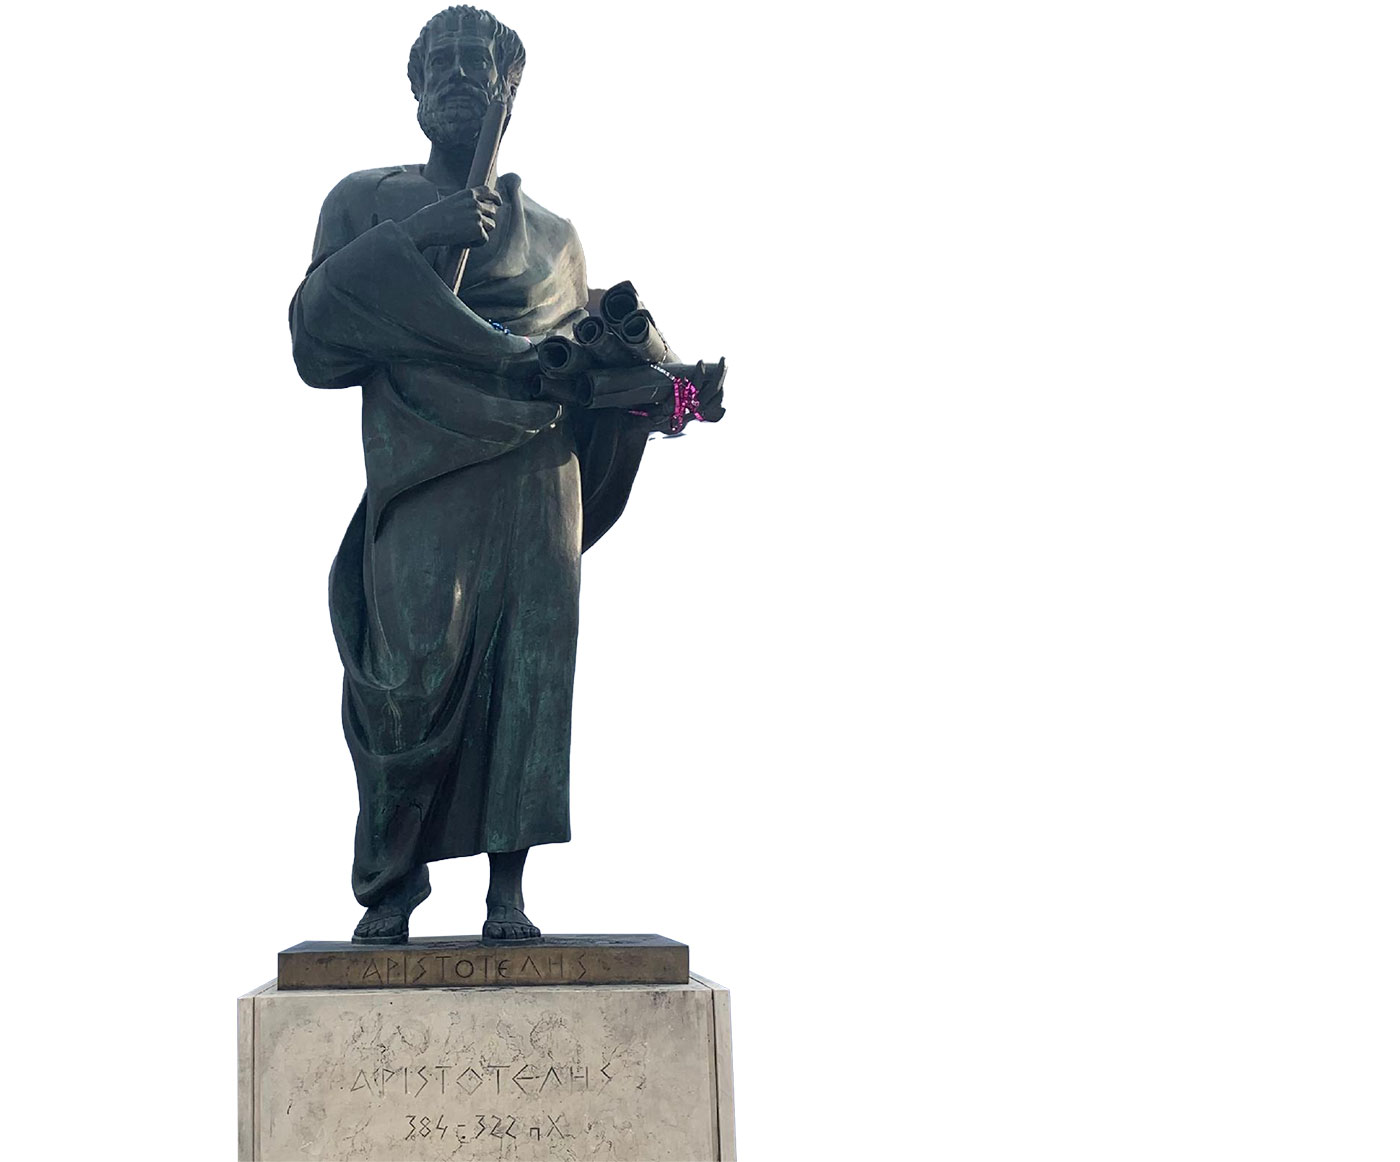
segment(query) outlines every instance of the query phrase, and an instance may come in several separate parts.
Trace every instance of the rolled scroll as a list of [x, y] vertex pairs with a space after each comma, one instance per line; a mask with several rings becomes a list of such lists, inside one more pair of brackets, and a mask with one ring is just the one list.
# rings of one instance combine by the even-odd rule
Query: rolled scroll
[[[494, 176], [498, 151], [505, 124], [509, 116], [508, 105], [502, 100], [497, 100], [489, 105], [482, 123], [465, 188], [470, 189], [483, 185], [495, 188]], [[463, 248], [456, 269], [452, 287], [454, 296], [459, 294], [470, 252], [469, 248]]]
[[570, 406], [588, 406], [587, 383], [581, 378], [557, 378], [545, 375], [537, 375], [531, 385], [532, 398]]
[[558, 379], [573, 378], [596, 365], [590, 353], [578, 344], [562, 336], [555, 335], [545, 339], [537, 345], [539, 367], [542, 375]]
[[595, 315], [589, 315], [575, 324], [574, 331], [575, 340], [598, 366], [622, 366], [640, 361], [639, 357], [609, 330], [603, 319]]
[[568, 405], [586, 405], [585, 385], [580, 376], [586, 368], [592, 366], [592, 361], [580, 346], [561, 336], [550, 336], [539, 343], [534, 350], [538, 360], [539, 374], [534, 378], [533, 391], [535, 398]]
[[669, 372], [664, 369], [645, 364], [635, 364], [631, 366], [597, 369], [583, 375], [585, 397], [588, 406], [598, 408], [645, 409], [671, 398], [673, 394], [673, 381]]
[[716, 366], [678, 363], [636, 364], [627, 367], [595, 368], [570, 377], [543, 373], [535, 377], [534, 398], [586, 408], [622, 410], [651, 422], [654, 429], [676, 435], [693, 419], [714, 422], [723, 417], [723, 383], [727, 370], [723, 357]]
[[722, 358], [718, 366], [711, 368], [702, 362], [697, 364], [670, 363], [641, 365], [631, 367], [599, 369], [587, 372], [583, 377], [588, 406], [596, 408], [617, 408], [650, 411], [655, 407], [674, 405], [676, 396], [676, 379], [690, 383], [695, 387], [702, 412], [706, 400], [714, 407], [722, 397], [722, 385], [726, 369]]
[[651, 363], [677, 361], [677, 357], [657, 328], [651, 313], [644, 308], [637, 308], [628, 314], [617, 328], [617, 333], [625, 345], [640, 361]]
[[626, 317], [643, 306], [632, 283], [628, 281], [623, 281], [608, 289], [601, 298], [600, 311], [603, 319], [610, 327], [615, 329], [621, 326]]

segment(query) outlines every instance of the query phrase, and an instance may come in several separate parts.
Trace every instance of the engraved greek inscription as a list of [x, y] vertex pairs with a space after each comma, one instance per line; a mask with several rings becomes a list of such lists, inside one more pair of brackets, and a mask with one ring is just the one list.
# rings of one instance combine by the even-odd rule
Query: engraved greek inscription
[[584, 964], [584, 955], [581, 953], [577, 955], [577, 967], [578, 971], [575, 980], [581, 980], [588, 973]]
[[547, 1115], [546, 1116], [550, 1124], [549, 1130], [545, 1137], [551, 1137], [557, 1134], [561, 1138], [565, 1138], [570, 1137], [559, 1127], [559, 1122], [563, 1120], [563, 1114], [558, 1118]]
[[376, 960], [370, 960], [366, 966], [362, 976], [362, 980], [368, 980], [372, 978], [383, 983], [378, 965]]
[[532, 972], [537, 979], [543, 979], [543, 975], [535, 964], [532, 957], [527, 956], [524, 961], [520, 970], [522, 975], [528, 972]]
[[439, 955], [434, 958], [438, 963], [438, 982], [445, 982], [447, 979], [447, 967], [448, 963], [452, 958], [446, 955]]
[[509, 959], [503, 958], [497, 961], [495, 968], [498, 979], [508, 976], [511, 971], [511, 965]]
[[479, 1127], [477, 1134], [473, 1137], [478, 1138], [488, 1131], [487, 1129], [484, 1116], [478, 1114], [477, 1119]]
[[[596, 1092], [625, 1075], [615, 1073], [618, 1059], [599, 1065], [551, 1061], [546, 1055], [527, 1059], [517, 1058], [509, 1063], [488, 1063], [478, 1060], [466, 1065], [406, 1061], [403, 1065], [387, 1061], [378, 1066], [347, 1067], [342, 1077], [351, 1079], [344, 1092], [365, 1093], [370, 1100], [377, 1099], [393, 1102], [401, 1095], [411, 1101], [419, 1100], [432, 1089], [446, 1098], [456, 1093], [458, 1102], [493, 1091], [486, 1089], [494, 1077], [494, 1094], [511, 1098], [518, 1094], [530, 1099], [552, 1095]], [[452, 1112], [461, 1117], [467, 1116], [467, 1109], [460, 1105]]]
[[402, 976], [403, 965], [392, 957], [387, 959], [387, 965], [385, 977], [385, 983], [392, 983], [394, 978], [394, 974], [396, 970], [400, 972], [400, 980]]
[[529, 1130], [529, 1137], [533, 1140], [538, 1141], [541, 1137], [541, 1131], [539, 1126], [532, 1126]]
[[474, 975], [475, 969], [474, 963], [469, 959], [457, 960], [454, 970], [457, 977], [461, 979], [469, 979]]
[[546, 970], [550, 979], [564, 980], [564, 958], [562, 954], [548, 957], [546, 961]]
[[416, 963], [416, 974], [409, 983], [416, 983], [427, 975], [427, 970], [424, 964], [424, 958], [420, 957]]

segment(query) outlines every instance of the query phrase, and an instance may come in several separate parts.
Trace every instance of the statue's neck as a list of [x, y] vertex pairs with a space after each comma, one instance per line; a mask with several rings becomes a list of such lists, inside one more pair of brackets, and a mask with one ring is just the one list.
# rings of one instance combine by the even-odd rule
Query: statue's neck
[[431, 148], [429, 160], [423, 169], [423, 176], [442, 189], [450, 188], [457, 190], [465, 188], [468, 180], [475, 151], [475, 145], [466, 147], [450, 146], [434, 143]]

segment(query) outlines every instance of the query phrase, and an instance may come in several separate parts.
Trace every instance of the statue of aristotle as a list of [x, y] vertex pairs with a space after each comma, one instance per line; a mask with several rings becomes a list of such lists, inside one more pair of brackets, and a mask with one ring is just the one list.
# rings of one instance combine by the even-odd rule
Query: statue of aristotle
[[[580, 239], [570, 223], [531, 200], [517, 175], [483, 176], [480, 159], [493, 156], [521, 78], [526, 56], [518, 35], [485, 11], [458, 5], [433, 16], [411, 49], [408, 70], [420, 126], [432, 144], [427, 162], [358, 171], [338, 182], [323, 203], [309, 271], [291, 303], [290, 321], [297, 371], [313, 387], [362, 389], [366, 492], [346, 532], [329, 576], [332, 623], [345, 674], [342, 718], [359, 788], [351, 885], [365, 912], [353, 935], [356, 942], [391, 944], [407, 940], [410, 913], [429, 893], [429, 862], [486, 852], [491, 870], [483, 937], [498, 942], [539, 937], [524, 910], [521, 873], [531, 846], [569, 841], [570, 726], [582, 553], [618, 520], [651, 432], [677, 433], [689, 419], [719, 419], [723, 368], [682, 370], [627, 285], [606, 326], [593, 314]], [[541, 375], [548, 343], [553, 344], [567, 375]], [[574, 338], [598, 340], [590, 356]]]

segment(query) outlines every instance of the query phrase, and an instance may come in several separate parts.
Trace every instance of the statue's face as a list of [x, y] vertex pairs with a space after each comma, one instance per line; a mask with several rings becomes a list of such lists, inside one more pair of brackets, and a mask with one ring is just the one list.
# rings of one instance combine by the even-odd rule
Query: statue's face
[[475, 144], [488, 105], [503, 95], [491, 42], [475, 34], [443, 30], [431, 34], [424, 60], [423, 86], [417, 114], [420, 126], [431, 141], [441, 144], [467, 147]]

